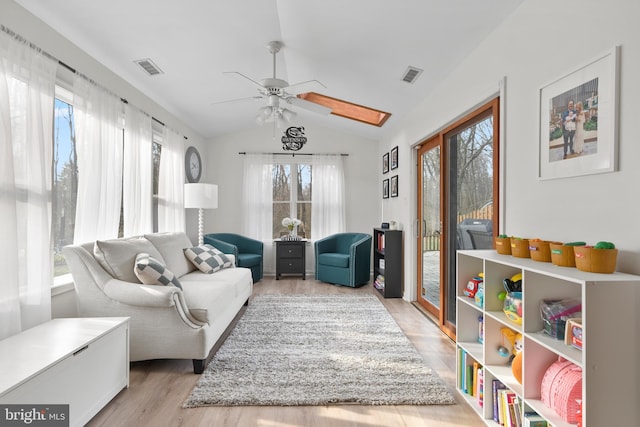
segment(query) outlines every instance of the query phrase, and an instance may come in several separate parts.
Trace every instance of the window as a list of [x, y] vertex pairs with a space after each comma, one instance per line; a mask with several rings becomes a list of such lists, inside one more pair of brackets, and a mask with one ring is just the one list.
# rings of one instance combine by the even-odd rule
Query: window
[[[52, 226], [54, 269], [54, 277], [58, 277], [69, 273], [69, 269], [64, 259], [62, 248], [67, 245], [73, 244], [75, 223], [78, 182], [79, 177], [77, 162], [76, 141], [73, 99], [73, 93], [57, 85], [54, 109], [53, 168], [52, 215]], [[158, 186], [162, 138], [157, 130], [153, 132], [152, 152], [153, 166], [152, 170], [153, 200], [153, 231], [158, 231]], [[123, 213], [121, 205], [121, 212], [119, 236], [123, 235]]]
[[153, 178], [152, 184], [153, 188], [152, 192], [153, 202], [152, 210], [153, 220], [153, 232], [159, 232], [158, 219], [158, 201], [159, 185], [160, 165], [160, 161], [162, 148], [162, 144], [158, 141], [155, 133], [154, 133], [152, 145]]
[[273, 237], [278, 238], [281, 234], [287, 232], [286, 228], [282, 224], [282, 219], [286, 217], [299, 219], [302, 223], [298, 228], [298, 234], [305, 238], [311, 238], [311, 221], [312, 167], [310, 164], [274, 164], [272, 168], [273, 188]]
[[54, 260], [54, 277], [70, 273], [62, 254], [62, 247], [73, 243], [75, 220], [78, 178], [77, 159], [75, 145], [75, 133], [73, 107], [70, 103], [71, 94], [60, 88], [56, 88], [56, 95], [54, 107], [54, 137], [53, 164], [52, 225]]

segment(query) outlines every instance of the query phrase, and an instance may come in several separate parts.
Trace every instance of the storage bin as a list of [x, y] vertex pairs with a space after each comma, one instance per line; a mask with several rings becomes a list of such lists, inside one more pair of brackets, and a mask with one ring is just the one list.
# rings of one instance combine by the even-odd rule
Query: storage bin
[[576, 298], [568, 298], [566, 299], [545, 299], [540, 304], [540, 311], [544, 326], [544, 332], [551, 337], [561, 340], [565, 340], [565, 327], [568, 319], [581, 316], [581, 301]]
[[511, 245], [510, 238], [508, 237], [495, 237], [495, 246], [496, 250], [499, 254], [510, 255], [511, 255]]
[[574, 248], [575, 260], [576, 268], [581, 271], [599, 273], [605, 273], [609, 274], [615, 272], [617, 259], [618, 249], [602, 249], [584, 246]]
[[561, 243], [555, 243], [553, 242], [549, 244], [550, 248], [551, 258], [551, 262], [555, 265], [569, 267], [576, 267], [575, 260], [574, 250], [575, 246], [568, 246]]
[[541, 386], [541, 401], [548, 407], [553, 410], [565, 421], [572, 424], [578, 423], [578, 412], [580, 408], [580, 402], [582, 398], [582, 369], [578, 366], [567, 360], [560, 358], [547, 369], [542, 379]]
[[529, 243], [530, 256], [532, 260], [542, 262], [551, 262], [551, 258], [550, 243], [561, 244], [560, 242], [553, 242], [538, 240], [530, 240]]
[[517, 238], [510, 238], [511, 250], [511, 255], [515, 257], [522, 258], [530, 258], [529, 243], [529, 239]]

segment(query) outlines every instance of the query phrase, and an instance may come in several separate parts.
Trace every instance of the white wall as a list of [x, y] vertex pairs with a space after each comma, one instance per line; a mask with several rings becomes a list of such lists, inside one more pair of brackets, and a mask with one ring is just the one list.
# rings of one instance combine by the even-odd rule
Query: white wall
[[[411, 156], [410, 146], [423, 140], [466, 111], [499, 91], [499, 81], [506, 75], [506, 114], [503, 118], [505, 129], [505, 155], [504, 205], [506, 214], [500, 231], [510, 235], [567, 241], [586, 241], [592, 245], [601, 240], [613, 241], [619, 249], [618, 270], [640, 275], [640, 199], [638, 195], [640, 147], [635, 129], [640, 107], [637, 95], [640, 91], [640, 27], [636, 24], [640, 13], [640, 3], [636, 0], [613, 0], [605, 2], [594, 0], [566, 0], [561, 2], [548, 0], [527, 0], [499, 27], [403, 121], [402, 131], [380, 144], [380, 155], [396, 145], [400, 145], [400, 163], [407, 164]], [[596, 59], [617, 45], [621, 45], [619, 129], [619, 172], [543, 181], [538, 179], [538, 98], [540, 88]], [[415, 202], [400, 197], [383, 202], [385, 213], [409, 225], [415, 217]], [[405, 288], [415, 288], [415, 256], [405, 256]], [[415, 179], [415, 169], [400, 167], [401, 193], [416, 191], [408, 187]], [[405, 239], [405, 248], [410, 255], [416, 251], [413, 239]]]
[[[312, 118], [300, 117], [290, 125], [297, 126], [304, 126], [308, 141], [298, 153], [344, 153], [349, 155], [344, 160], [346, 190], [346, 227], [348, 231], [372, 233], [372, 228], [380, 225], [380, 207], [381, 193], [379, 175], [381, 171], [381, 163], [378, 153], [378, 142], [362, 138], [314, 125]], [[242, 232], [241, 212], [242, 206], [243, 156], [238, 152], [284, 152], [280, 140], [285, 128], [278, 129], [274, 139], [272, 126], [268, 125], [261, 127], [257, 126], [245, 132], [223, 136], [209, 141], [204, 169], [206, 181], [218, 184], [219, 200], [218, 209], [205, 212], [205, 233], [220, 232]], [[265, 274], [273, 274], [275, 257], [272, 245], [265, 244]], [[307, 271], [313, 271], [313, 251], [311, 245], [307, 250]]]

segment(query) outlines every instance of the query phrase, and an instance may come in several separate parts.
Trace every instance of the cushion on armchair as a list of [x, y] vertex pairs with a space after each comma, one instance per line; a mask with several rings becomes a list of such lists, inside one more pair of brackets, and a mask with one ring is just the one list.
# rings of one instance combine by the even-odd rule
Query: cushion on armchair
[[350, 258], [349, 254], [333, 253], [321, 253], [318, 257], [318, 263], [322, 265], [326, 265], [344, 268], [349, 268], [349, 262]]

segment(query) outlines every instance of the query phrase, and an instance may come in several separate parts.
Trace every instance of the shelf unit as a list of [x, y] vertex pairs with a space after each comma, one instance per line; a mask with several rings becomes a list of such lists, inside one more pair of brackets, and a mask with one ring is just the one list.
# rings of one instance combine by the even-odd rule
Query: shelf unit
[[[640, 415], [640, 368], [638, 362], [640, 347], [640, 317], [636, 314], [640, 304], [640, 276], [619, 273], [607, 274], [588, 273], [572, 268], [499, 254], [492, 250], [457, 251], [457, 311], [456, 315], [458, 359], [457, 368], [458, 385], [462, 374], [460, 355], [462, 351], [466, 352], [468, 364], [476, 361], [484, 367], [484, 405], [480, 406], [475, 398], [457, 389], [488, 426], [499, 426], [493, 419], [492, 379], [498, 379], [517, 394], [522, 405], [521, 412], [535, 411], [555, 427], [575, 426], [566, 422], [542, 402], [540, 388], [543, 376], [549, 366], [561, 356], [582, 368], [582, 399], [583, 427], [596, 427], [610, 425], [636, 425]], [[579, 297], [582, 303], [583, 349], [579, 350], [541, 332], [545, 328], [538, 308], [542, 299]], [[500, 329], [503, 325], [523, 334], [524, 347], [522, 384], [517, 382], [504, 358], [498, 355], [497, 349], [502, 343]], [[512, 323], [502, 312], [502, 303], [496, 295], [503, 290], [502, 281], [520, 272], [523, 278], [523, 325]], [[468, 280], [484, 272], [484, 305], [480, 307], [463, 293]], [[484, 320], [484, 341], [479, 343], [479, 317]]]
[[[394, 230], [375, 228], [373, 231], [373, 245], [374, 249], [373, 264], [374, 279], [373, 286], [386, 298], [398, 298], [402, 297], [403, 289], [403, 232], [400, 230]], [[385, 277], [382, 284], [378, 279], [379, 275]]]

